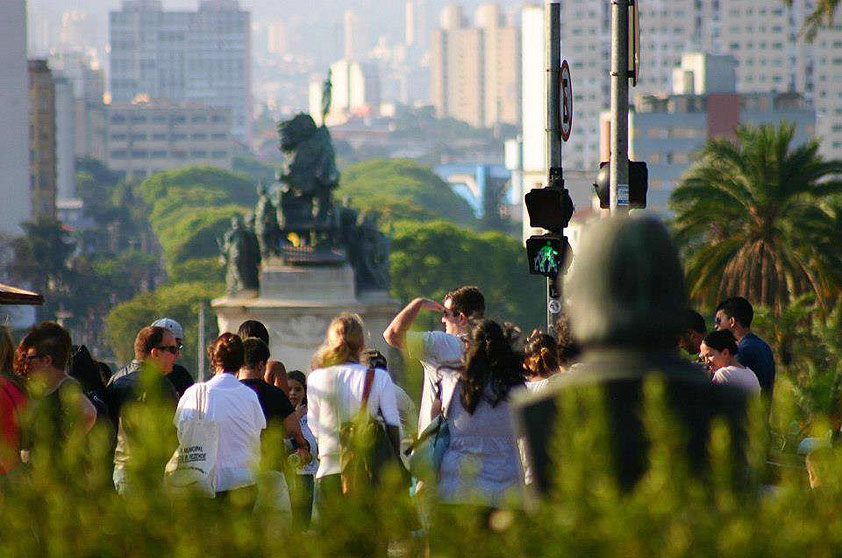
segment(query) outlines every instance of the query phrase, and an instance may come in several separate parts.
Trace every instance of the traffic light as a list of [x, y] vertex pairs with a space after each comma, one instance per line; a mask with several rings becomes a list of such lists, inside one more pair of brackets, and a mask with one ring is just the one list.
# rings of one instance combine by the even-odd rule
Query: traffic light
[[553, 278], [566, 271], [567, 261], [567, 256], [570, 250], [570, 246], [566, 237], [552, 234], [532, 236], [526, 240], [527, 255], [529, 263], [530, 273]]
[[530, 220], [530, 226], [538, 228], [543, 228], [550, 231], [559, 232], [567, 226], [573, 215], [574, 207], [570, 194], [565, 188], [546, 187], [532, 190], [526, 194], [525, 201]]
[[[648, 169], [645, 162], [641, 162], [629, 161], [629, 206], [635, 208], [645, 208], [648, 188]], [[600, 208], [605, 209], [610, 208], [610, 162], [601, 162], [599, 170], [594, 185], [594, 189], [600, 201]]]

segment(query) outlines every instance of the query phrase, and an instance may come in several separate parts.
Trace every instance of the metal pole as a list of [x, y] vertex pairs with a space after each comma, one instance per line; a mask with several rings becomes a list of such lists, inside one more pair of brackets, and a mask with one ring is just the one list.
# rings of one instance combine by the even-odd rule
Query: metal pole
[[198, 356], [198, 361], [197, 365], [198, 369], [198, 381], [203, 382], [205, 378], [206, 363], [205, 362], [206, 337], [205, 330], [205, 307], [204, 302], [199, 302], [198, 319], [198, 348], [197, 352]]
[[612, 0], [611, 7], [612, 38], [611, 43], [611, 116], [610, 143], [610, 211], [612, 215], [629, 213], [628, 135], [628, 114], [629, 110], [628, 93], [629, 86], [628, 81], [628, 34], [629, 0]]
[[[546, 0], [545, 9], [545, 41], [546, 49], [545, 58], [547, 97], [547, 143], [548, 187], [564, 188], [562, 164], [562, 142], [560, 126], [560, 102], [561, 38], [561, 9], [560, 0]], [[561, 277], [547, 279], [547, 332], [551, 334], [561, 311]]]

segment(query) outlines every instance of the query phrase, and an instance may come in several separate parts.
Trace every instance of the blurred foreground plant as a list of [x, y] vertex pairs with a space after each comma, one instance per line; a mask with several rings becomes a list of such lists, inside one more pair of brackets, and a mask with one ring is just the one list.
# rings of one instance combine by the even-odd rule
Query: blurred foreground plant
[[[560, 462], [553, 495], [529, 507], [529, 511], [514, 509], [494, 512], [449, 506], [434, 506], [429, 534], [424, 536], [408, 499], [392, 483], [334, 504], [310, 532], [292, 531], [285, 517], [266, 510], [257, 513], [236, 501], [226, 503], [200, 498], [171, 498], [161, 487], [162, 471], [157, 464], [173, 452], [171, 414], [153, 405], [135, 408], [139, 436], [146, 448], [135, 463], [134, 490], [123, 499], [114, 493], [107, 464], [108, 432], [96, 431], [86, 439], [59, 444], [43, 439], [33, 464], [0, 482], [0, 556], [154, 556], [203, 557], [208, 555], [325, 557], [330, 556], [424, 556], [428, 546], [432, 556], [707, 556], [835, 555], [842, 546], [839, 474], [831, 475], [820, 491], [810, 491], [803, 467], [782, 469], [773, 488], [759, 485], [767, 451], [762, 413], [755, 408], [747, 450], [749, 470], [742, 485], [733, 483], [735, 464], [729, 451], [731, 433], [722, 425], [714, 427], [709, 443], [711, 463], [703, 475], [695, 474], [681, 451], [683, 435], [665, 406], [659, 383], [646, 386], [643, 422], [651, 442], [646, 473], [632, 490], [622, 491], [617, 484], [608, 454], [612, 434], [604, 410], [610, 402], [595, 397], [560, 402], [566, 428], [556, 430], [554, 453]], [[264, 466], [286, 462], [269, 447], [264, 456]], [[826, 469], [842, 471], [839, 455], [832, 455]], [[794, 412], [795, 405], [788, 405], [781, 412]], [[65, 446], [62, 456], [53, 450]]]

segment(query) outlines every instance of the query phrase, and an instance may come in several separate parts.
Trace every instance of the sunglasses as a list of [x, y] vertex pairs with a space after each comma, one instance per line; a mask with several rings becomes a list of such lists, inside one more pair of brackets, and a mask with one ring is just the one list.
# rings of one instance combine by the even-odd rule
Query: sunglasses
[[178, 355], [180, 351], [181, 347], [182, 346], [171, 345], [167, 345], [169, 346], [161, 346], [155, 347], [161, 350], [163, 350], [169, 352], [174, 355]]

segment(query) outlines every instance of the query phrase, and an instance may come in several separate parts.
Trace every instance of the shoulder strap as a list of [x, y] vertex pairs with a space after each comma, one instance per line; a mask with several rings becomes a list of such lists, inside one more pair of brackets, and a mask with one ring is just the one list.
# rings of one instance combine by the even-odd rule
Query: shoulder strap
[[363, 393], [361, 406], [363, 409], [367, 407], [368, 401], [370, 395], [374, 380], [375, 376], [375, 368], [369, 368], [366, 373], [366, 375]]

